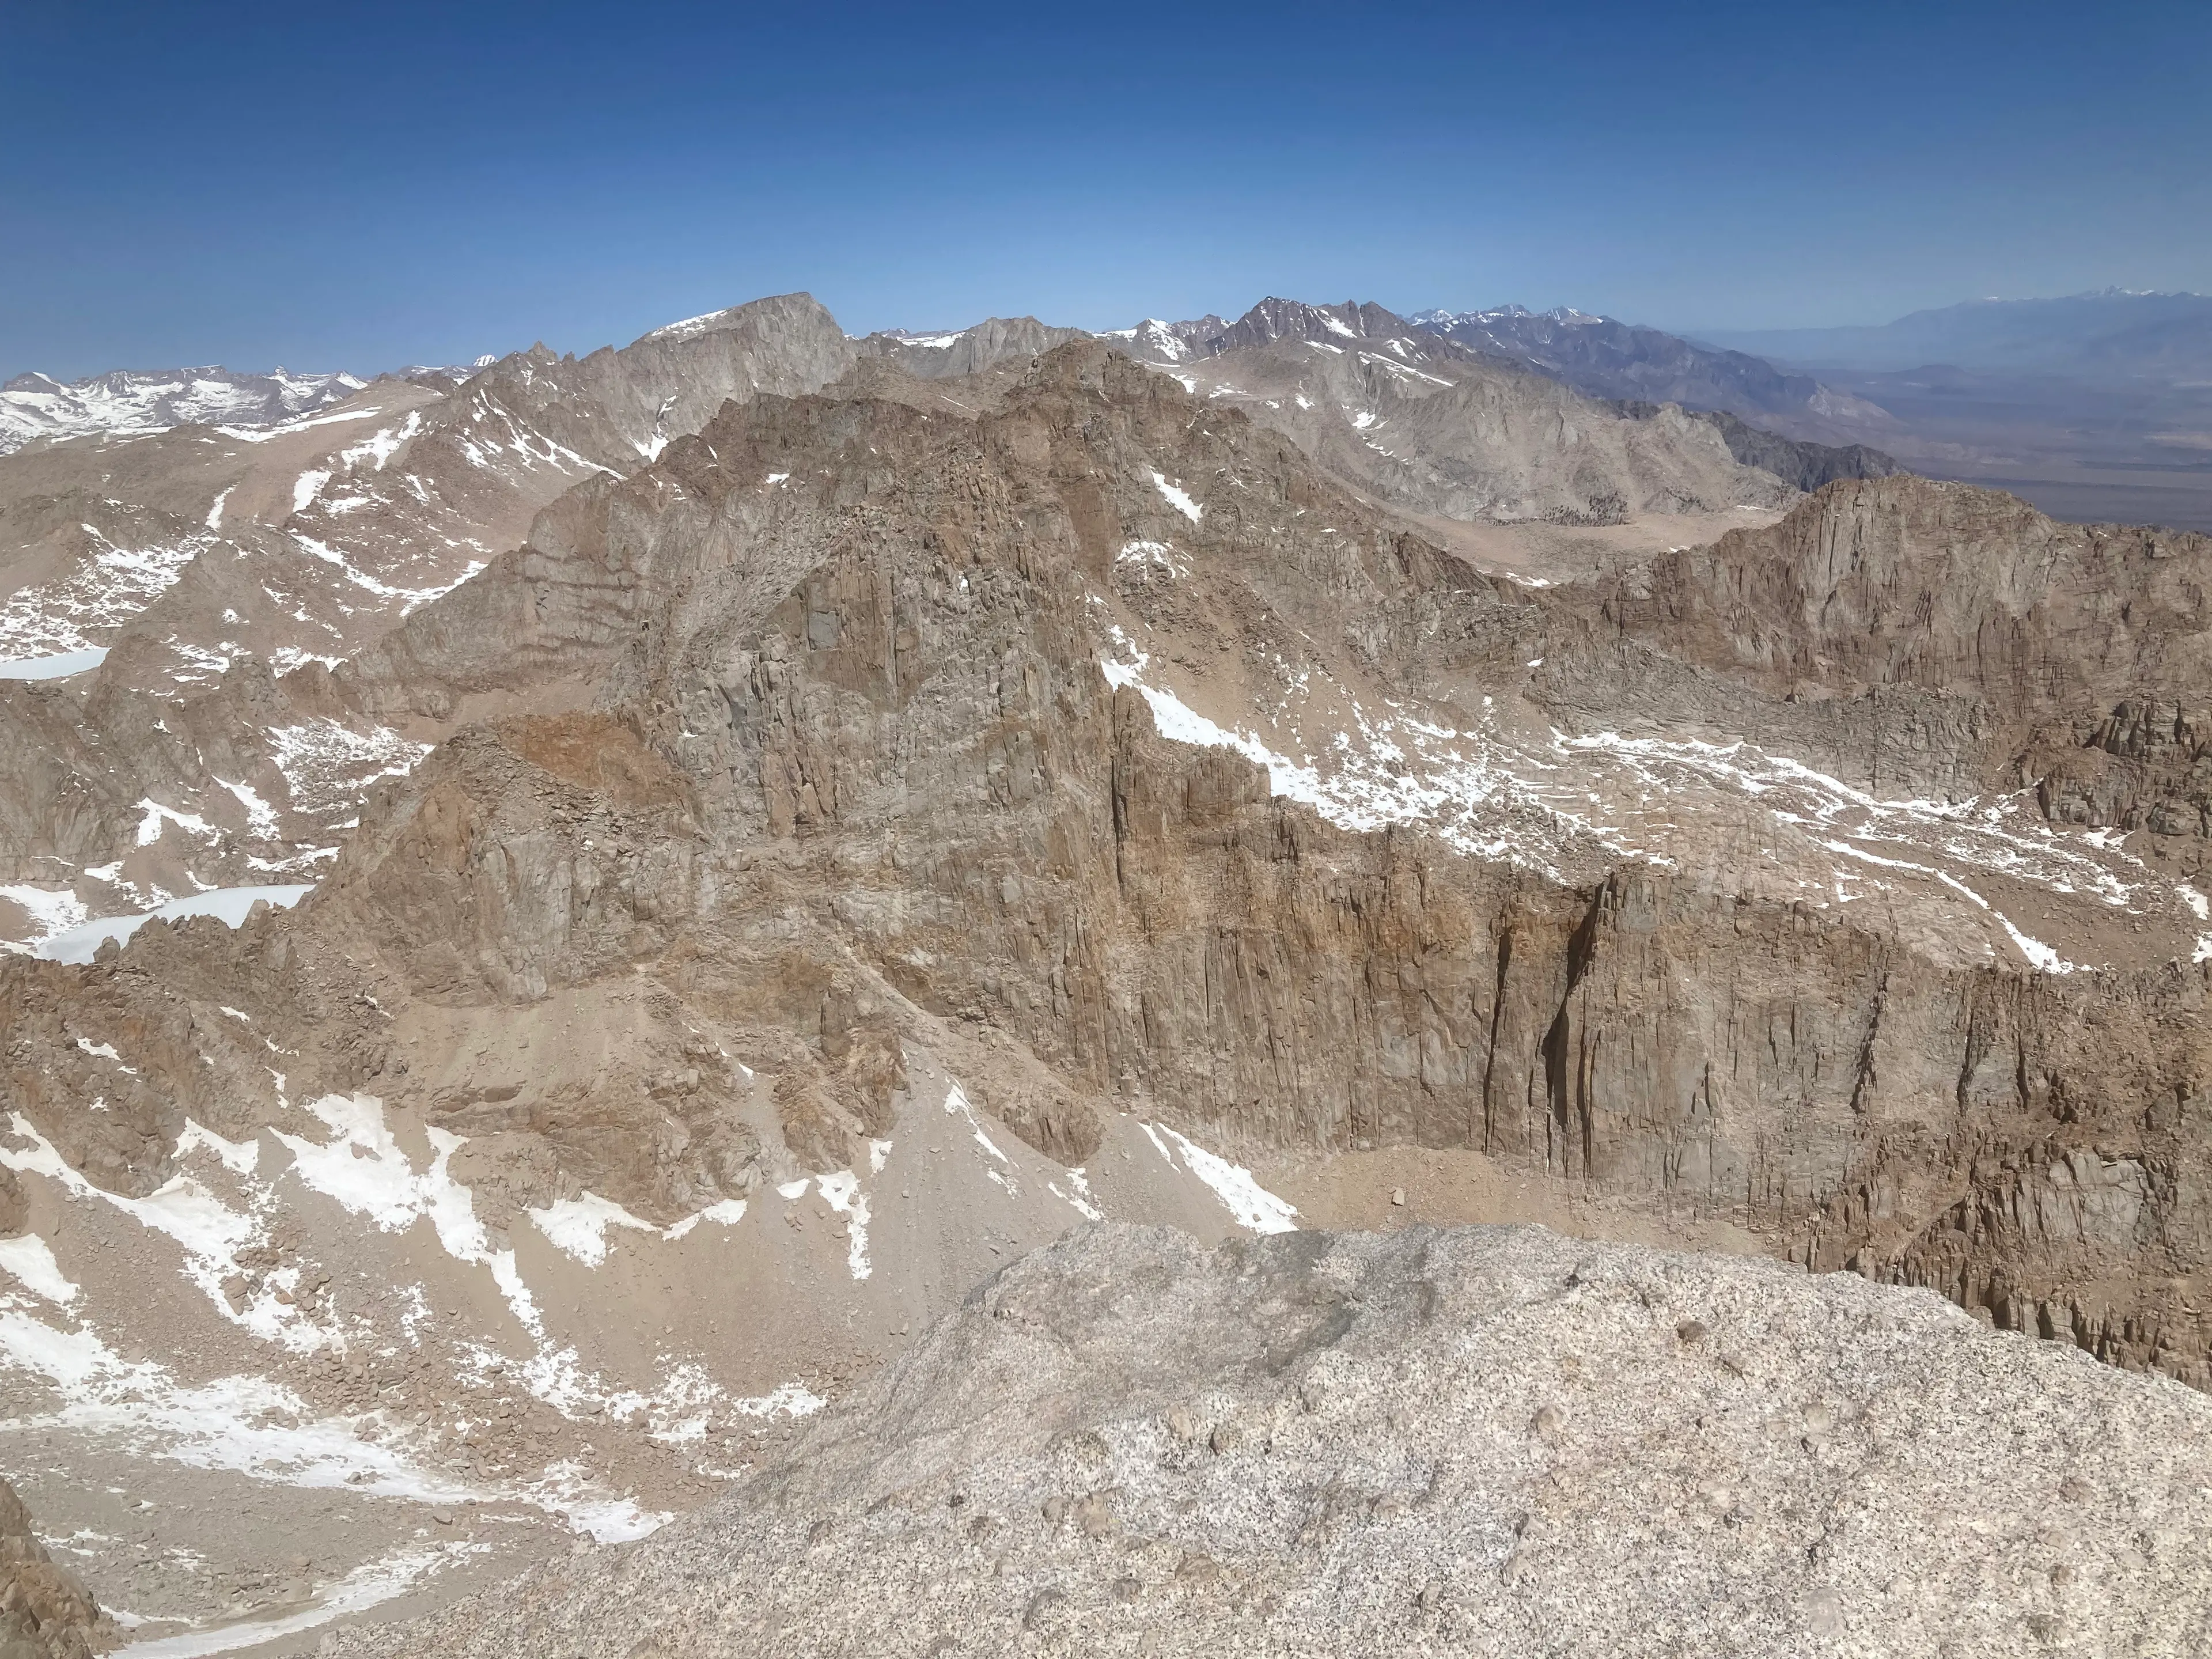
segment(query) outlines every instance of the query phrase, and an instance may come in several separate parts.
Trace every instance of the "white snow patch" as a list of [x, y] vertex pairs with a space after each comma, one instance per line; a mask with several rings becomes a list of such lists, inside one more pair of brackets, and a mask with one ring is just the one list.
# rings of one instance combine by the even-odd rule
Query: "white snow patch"
[[[712, 325], [730, 313], [731, 308], [726, 309], [680, 320], [653, 330], [642, 337], [650, 340], [676, 340], [695, 337], [708, 331]], [[478, 367], [489, 366], [488, 360], [479, 359]]]
[[1195, 524], [1201, 520], [1204, 507], [1198, 503], [1180, 486], [1169, 481], [1160, 471], [1153, 471], [1151, 476], [1158, 491], [1170, 504]]
[[817, 1188], [833, 1210], [848, 1217], [848, 1268], [854, 1280], [865, 1280], [872, 1275], [872, 1268], [868, 1255], [867, 1228], [871, 1215], [868, 1200], [860, 1190], [858, 1176], [848, 1170], [817, 1176]]
[[1278, 1233], [1297, 1230], [1297, 1210], [1286, 1201], [1261, 1188], [1249, 1170], [1231, 1163], [1193, 1142], [1169, 1127], [1142, 1124], [1164, 1157], [1168, 1154], [1159, 1138], [1164, 1134], [1181, 1152], [1184, 1165], [1216, 1193], [1239, 1225], [1258, 1233]]
[[1905, 870], [1933, 878], [1988, 914], [1999, 923], [2029, 963], [2044, 973], [2062, 974], [2077, 971], [2081, 965], [2064, 961], [2057, 951], [2022, 932], [2005, 915], [1966, 883], [1935, 867], [1916, 862], [1884, 857], [1832, 839], [1820, 843], [1826, 850], [1878, 866]]
[[235, 1175], [252, 1175], [258, 1166], [259, 1146], [258, 1139], [238, 1143], [228, 1139], [187, 1117], [172, 1156], [180, 1161], [194, 1151], [207, 1150]]
[[780, 1414], [796, 1418], [810, 1415], [822, 1409], [827, 1402], [795, 1381], [782, 1384], [767, 1395], [732, 1400], [729, 1403], [732, 1410], [749, 1416], [765, 1418]]
[[255, 1216], [232, 1210], [191, 1174], [179, 1174], [143, 1199], [131, 1198], [94, 1185], [66, 1161], [21, 1114], [14, 1114], [11, 1125], [20, 1146], [0, 1146], [0, 1164], [20, 1174], [35, 1174], [55, 1182], [76, 1200], [106, 1203], [149, 1229], [169, 1236], [185, 1252], [184, 1273], [222, 1316], [260, 1337], [307, 1352], [322, 1346], [322, 1334], [300, 1322], [293, 1310], [276, 1301], [267, 1289], [244, 1309], [234, 1311], [222, 1291], [222, 1280], [237, 1272], [236, 1251], [261, 1238], [264, 1228]]
[[490, 1544], [457, 1542], [441, 1546], [414, 1548], [358, 1566], [343, 1578], [317, 1588], [310, 1605], [289, 1613], [224, 1625], [131, 1644], [120, 1650], [137, 1659], [193, 1659], [260, 1645], [380, 1605], [408, 1592], [423, 1580], [471, 1555], [489, 1553]]
[[1332, 808], [1336, 805], [1324, 791], [1316, 771], [1273, 751], [1251, 734], [1229, 730], [1189, 708], [1172, 693], [1132, 679], [1117, 684], [1133, 684], [1150, 705], [1158, 734], [1170, 740], [1195, 745], [1232, 749], [1269, 770], [1271, 793], [1313, 805], [1336, 821], [1345, 822]]
[[737, 1199], [720, 1200], [678, 1221], [663, 1231], [662, 1237], [672, 1242], [686, 1237], [702, 1221], [710, 1221], [725, 1227], [735, 1225], [743, 1219], [747, 1209], [746, 1200]]
[[1144, 568], [1156, 568], [1172, 576], [1186, 577], [1190, 574], [1189, 567], [1177, 557], [1171, 544], [1152, 540], [1133, 539], [1123, 544], [1115, 556], [1115, 564]]
[[78, 1287], [62, 1273], [48, 1243], [37, 1233], [28, 1233], [0, 1240], [0, 1267], [33, 1293], [57, 1305], [67, 1306], [81, 1293]]
[[319, 815], [354, 806], [370, 782], [386, 776], [406, 776], [433, 746], [406, 739], [391, 728], [378, 726], [359, 732], [331, 719], [319, 717], [292, 726], [267, 728], [276, 762], [295, 808]]
[[955, 1083], [949, 1085], [943, 1109], [949, 1114], [957, 1114], [965, 1118], [975, 1140], [990, 1158], [1008, 1169], [1012, 1167], [1006, 1156], [982, 1129], [970, 1102], [958, 1085]]
[[43, 939], [82, 923], [88, 915], [86, 905], [72, 892], [44, 889], [27, 884], [0, 886], [0, 896], [17, 904], [30, 915]]
[[587, 1266], [596, 1267], [603, 1263], [610, 1249], [605, 1237], [607, 1226], [617, 1225], [643, 1232], [657, 1232], [660, 1231], [612, 1201], [586, 1191], [576, 1199], [560, 1199], [544, 1208], [530, 1208], [527, 1212], [540, 1232], [563, 1252]]
[[1103, 1218], [1103, 1213], [1094, 1204], [1085, 1170], [1080, 1167], [1073, 1167], [1066, 1172], [1073, 1192], [1063, 1192], [1055, 1182], [1048, 1182], [1048, 1189], [1069, 1204], [1087, 1219], [1096, 1221]]
[[173, 823], [189, 834], [203, 837], [212, 837], [220, 833], [197, 814], [185, 812], [163, 805], [147, 797], [137, 804], [143, 811], [136, 836], [137, 844], [143, 848], [154, 844], [163, 835], [165, 823]]
[[333, 1200], [352, 1213], [366, 1216], [384, 1231], [402, 1231], [429, 1206], [430, 1194], [388, 1129], [380, 1100], [369, 1096], [331, 1094], [307, 1103], [306, 1108], [330, 1130], [332, 1139], [321, 1145], [279, 1131], [271, 1132], [294, 1155], [293, 1172], [307, 1187]]
[[232, 782], [218, 778], [214, 781], [234, 797], [247, 811], [250, 832], [258, 836], [274, 837], [278, 832], [278, 819], [275, 810], [249, 786], [241, 782]]

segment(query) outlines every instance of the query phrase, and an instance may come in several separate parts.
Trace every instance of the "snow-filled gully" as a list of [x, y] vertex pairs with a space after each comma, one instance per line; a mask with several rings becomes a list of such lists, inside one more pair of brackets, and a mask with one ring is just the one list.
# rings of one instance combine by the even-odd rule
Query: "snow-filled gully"
[[[43, 1383], [48, 1406], [6, 1426], [75, 1434], [183, 1468], [434, 1505], [503, 1504], [532, 1507], [603, 1541], [640, 1536], [671, 1517], [616, 1488], [570, 1454], [487, 1478], [455, 1432], [380, 1402], [364, 1410], [319, 1407], [287, 1367], [441, 1356], [456, 1381], [430, 1387], [465, 1407], [465, 1373], [504, 1378], [586, 1432], [596, 1423], [625, 1424], [678, 1454], [709, 1452], [709, 1423], [773, 1422], [818, 1411], [823, 1399], [795, 1379], [753, 1395], [725, 1386], [704, 1360], [665, 1341], [630, 1380], [606, 1374], [563, 1327], [614, 1263], [654, 1276], [659, 1251], [738, 1249], [713, 1273], [743, 1285], [805, 1204], [820, 1204], [842, 1228], [836, 1268], [814, 1295], [872, 1295], [880, 1255], [874, 1231], [888, 1217], [899, 1240], [909, 1237], [918, 1159], [970, 1184], [960, 1224], [990, 1235], [989, 1205], [1002, 1204], [1028, 1237], [1094, 1220], [1109, 1209], [1085, 1170], [1066, 1170], [1002, 1136], [951, 1082], [909, 1133], [871, 1142], [862, 1167], [800, 1177], [746, 1199], [720, 1200], [664, 1228], [586, 1190], [520, 1212], [533, 1243], [488, 1229], [451, 1164], [466, 1140], [431, 1126], [398, 1130], [373, 1097], [328, 1095], [303, 1105], [313, 1130], [270, 1129], [236, 1142], [190, 1121], [174, 1147], [175, 1175], [143, 1198], [110, 1192], [89, 1181], [20, 1114], [0, 1136], [0, 1161], [66, 1221], [60, 1232], [0, 1240], [0, 1364]], [[1295, 1212], [1242, 1170], [1165, 1126], [1143, 1125], [1169, 1178], [1225, 1225], [1271, 1232], [1295, 1225]], [[372, 1241], [411, 1251], [381, 1296], [398, 1329], [314, 1292], [331, 1279], [308, 1245], [284, 1265], [268, 1268], [272, 1238], [353, 1235], [370, 1276], [380, 1273]], [[52, 1248], [64, 1238], [82, 1257], [90, 1238], [170, 1255], [177, 1277], [104, 1292]], [[166, 1302], [171, 1320], [229, 1327], [234, 1336], [210, 1376], [144, 1353], [149, 1305]], [[459, 1312], [489, 1304], [505, 1320]]]
[[[1874, 890], [1911, 883], [1941, 908], [1954, 900], [1989, 927], [1989, 958], [2012, 957], [2045, 973], [2072, 973], [2081, 966], [2021, 926], [1984, 890], [1991, 877], [2037, 890], [2082, 918], [2159, 916], [2177, 926], [2211, 908], [2130, 854], [2112, 831], [2068, 832], [2045, 824], [2022, 795], [1952, 801], [1883, 798], [1746, 742], [1551, 730], [1547, 738], [1507, 730], [1487, 698], [1480, 719], [1425, 718], [1394, 702], [1374, 712], [1319, 671], [1288, 672], [1265, 706], [1239, 709], [1233, 726], [1199, 709], [1120, 624], [1102, 619], [1101, 672], [1110, 685], [1133, 689], [1147, 701], [1160, 735], [1180, 743], [1231, 749], [1267, 769], [1273, 794], [1305, 803], [1342, 828], [1366, 831], [1393, 824], [1425, 825], [1460, 852], [1512, 863], [1561, 880], [1577, 846], [1602, 857], [1673, 866], [1697, 862], [1719, 836], [1739, 838], [1747, 813], [1762, 843], [1752, 878], [1770, 892], [1839, 911]], [[2196, 960], [2212, 959], [2212, 933], [2197, 936]]]

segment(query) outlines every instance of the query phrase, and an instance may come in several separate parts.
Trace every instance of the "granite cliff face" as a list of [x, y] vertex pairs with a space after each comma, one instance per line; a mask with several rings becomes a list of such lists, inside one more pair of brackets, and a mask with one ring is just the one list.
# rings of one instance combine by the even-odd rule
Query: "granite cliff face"
[[[2203, 538], [2053, 523], [2004, 495], [1905, 477], [1839, 480], [1802, 497], [1678, 410], [1638, 422], [1413, 338], [1371, 308], [1288, 307], [1119, 346], [1031, 334], [845, 341], [810, 302], [776, 301], [672, 326], [614, 355], [525, 354], [445, 392], [439, 442], [520, 497], [488, 437], [581, 468], [465, 580], [393, 610], [338, 660], [275, 674], [252, 653], [160, 696], [118, 672], [4, 689], [16, 905], [62, 913], [63, 878], [167, 890], [270, 881], [264, 905], [140, 926], [122, 943], [0, 959], [9, 1370], [146, 1433], [175, 1437], [227, 1379], [266, 1370], [294, 1474], [341, 1444], [380, 1496], [465, 1492], [611, 1537], [632, 1535], [752, 1460], [763, 1434], [849, 1384], [1012, 1252], [1097, 1215], [1223, 1233], [1299, 1224], [1262, 1176], [1291, 1163], [1358, 1171], [1406, 1152], [1461, 1159], [1654, 1229], [1708, 1228], [1808, 1267], [1936, 1291], [1991, 1323], [2208, 1386], [2207, 907]], [[1352, 415], [1435, 426], [1516, 492], [1514, 520], [1432, 446], [1391, 472]], [[1406, 491], [1450, 476], [1481, 520], [1443, 519]], [[1575, 521], [1598, 493], [1635, 488], [1624, 525]], [[318, 500], [249, 533], [297, 541]], [[1488, 388], [1511, 404], [1500, 438], [1472, 414]]]
[[313, 882], [324, 871], [371, 779], [406, 770], [444, 731], [434, 721], [399, 730], [330, 695], [329, 670], [524, 539], [535, 514], [582, 479], [632, 471], [734, 398], [814, 390], [849, 369], [854, 348], [811, 297], [791, 295], [670, 325], [623, 348], [562, 358], [540, 347], [492, 362], [453, 386], [381, 379], [333, 407], [258, 429], [188, 425], [42, 446], [0, 459], [0, 575], [13, 589], [0, 617], [0, 658], [18, 659], [17, 673], [69, 671], [45, 682], [0, 675], [0, 753], [14, 781], [0, 805], [0, 924], [25, 943], [90, 916], [139, 908], [197, 887]]
[[[2106, 733], [2125, 697], [2193, 684], [2196, 541], [2060, 527], [1987, 494], [1902, 478], [1833, 486], [1784, 520], [1587, 586], [1534, 586], [1481, 575], [1350, 498], [1287, 441], [1096, 344], [1051, 352], [975, 419], [885, 398], [757, 397], [629, 477], [590, 483], [541, 518], [529, 542], [340, 670], [332, 694], [390, 721], [548, 702], [574, 710], [466, 729], [375, 802], [305, 908], [193, 945], [256, 980], [314, 1087], [368, 1088], [474, 1133], [497, 1126], [651, 1218], [753, 1189], [785, 1153], [817, 1170], [853, 1163], [890, 1108], [902, 1050], [988, 1036], [1021, 1057], [983, 1103], [1043, 1152], [1080, 1161], [1105, 1111], [1136, 1110], [1237, 1145], [1470, 1147], [1601, 1191], [1740, 1223], [1802, 1261], [1940, 1286], [2001, 1322], [2057, 1330], [2113, 1358], [2205, 1380], [2194, 1279], [2205, 1265], [2203, 970], [2189, 956], [2191, 842], [2154, 833], [2142, 857], [1956, 813], [1905, 793], [2018, 791], [2031, 756]], [[489, 1079], [408, 1071], [405, 1049], [434, 1008], [477, 1027], [555, 998], [592, 999], [642, 969], [675, 999], [622, 1067], [670, 1134], [610, 1159], [619, 1105], [558, 1110], [526, 1085], [491, 1111]], [[1624, 861], [1601, 805], [1718, 751], [1705, 734], [1750, 710], [1788, 784], [1831, 792], [1808, 815], [1750, 775], [1688, 777], [1663, 803], [1686, 857]], [[775, 1127], [745, 1118], [712, 1074], [663, 1097], [649, 1081], [705, 1024], [747, 1031], [746, 1065], [777, 1068]], [[174, 1108], [112, 1155], [150, 1185], [181, 1125]], [[141, 998], [131, 952], [73, 995]], [[1796, 859], [1731, 866], [1727, 848], [1788, 833]], [[1854, 756], [1815, 750], [1835, 730], [1899, 733]], [[2031, 973], [2094, 945], [2118, 957], [2099, 971]], [[52, 969], [21, 964], [19, 1008], [38, 1006]], [[309, 998], [302, 959], [337, 981]], [[66, 1138], [59, 1103], [33, 1116]]]

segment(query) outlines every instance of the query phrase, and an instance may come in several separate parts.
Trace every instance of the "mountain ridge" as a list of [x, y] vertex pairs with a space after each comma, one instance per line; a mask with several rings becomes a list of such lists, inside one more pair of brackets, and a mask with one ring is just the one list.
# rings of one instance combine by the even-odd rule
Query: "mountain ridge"
[[[1242, 319], [1057, 340], [1031, 318], [949, 334], [848, 337], [810, 298], [784, 295], [575, 357], [533, 346], [449, 386], [386, 380], [356, 395], [358, 423], [227, 441], [206, 429], [0, 457], [26, 558], [85, 559], [78, 514], [125, 552], [186, 527], [212, 539], [107, 640], [110, 659], [74, 680], [0, 685], [7, 900], [40, 909], [39, 955], [0, 957], [9, 1133], [0, 1134], [0, 1350], [30, 1412], [90, 1411], [151, 1449], [158, 1505], [250, 1468], [218, 1553], [310, 1595], [285, 1534], [304, 1480], [354, 1524], [319, 1533], [346, 1576], [399, 1554], [432, 1595], [697, 1508], [898, 1352], [995, 1265], [1094, 1217], [1250, 1237], [1500, 1194], [1573, 1231], [1744, 1249], [1879, 1282], [1822, 1294], [1938, 1292], [1977, 1320], [2201, 1388], [2212, 1383], [2203, 1279], [2208, 864], [2204, 538], [2056, 523], [2007, 495], [1900, 474], [1796, 488], [1737, 460], [1717, 425], [1673, 405], [1629, 412], [1369, 307], [1275, 301]], [[111, 1601], [169, 1619], [211, 1617], [220, 1581], [147, 1568], [170, 1511], [125, 1515], [84, 1474], [28, 1495], [85, 1545]], [[166, 667], [261, 580], [329, 569], [345, 648], [281, 672], [243, 647], [207, 682]], [[456, 579], [377, 594], [307, 549], [393, 591], [428, 526]], [[208, 1400], [252, 1401], [253, 1449], [210, 1449]], [[145, 457], [104, 520], [77, 464]], [[127, 939], [64, 925], [67, 904], [131, 913]], [[206, 889], [199, 914], [143, 920], [155, 895]], [[116, 1454], [101, 1428], [61, 1449], [72, 1470]]]
[[239, 373], [216, 366], [154, 371], [112, 370], [65, 384], [31, 371], [0, 384], [0, 455], [42, 438], [67, 438], [104, 432], [149, 433], [186, 424], [264, 426], [306, 416], [344, 400], [368, 383], [345, 372], [292, 375], [281, 368], [264, 374]]
[[1809, 375], [1790, 372], [1743, 351], [1711, 349], [1662, 331], [1562, 307], [1540, 313], [1516, 305], [1470, 313], [1426, 312], [1420, 325], [1471, 347], [1518, 362], [1595, 397], [1680, 404], [1699, 410], [1723, 410], [1753, 422], [1769, 416], [1788, 423], [1790, 436], [1834, 442], [1863, 441], [1892, 422], [1879, 406], [1826, 387]]

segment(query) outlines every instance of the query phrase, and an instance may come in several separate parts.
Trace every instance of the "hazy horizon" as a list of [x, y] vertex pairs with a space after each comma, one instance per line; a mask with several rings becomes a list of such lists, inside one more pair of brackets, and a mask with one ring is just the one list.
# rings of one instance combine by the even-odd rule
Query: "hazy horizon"
[[272, 7], [110, 5], [12, 15], [0, 59], [0, 169], [11, 216], [0, 377], [194, 364], [374, 370], [548, 343], [580, 351], [763, 294], [810, 290], [854, 333], [1025, 313], [1088, 329], [1241, 309], [1267, 293], [1418, 307], [1561, 304], [1681, 332], [1870, 324], [1989, 294], [2058, 295], [2105, 287], [2212, 289], [2212, 116], [2196, 93], [2212, 63], [2212, 13], [2165, 3], [2079, 12], [2053, 4], [1654, 8], [1601, 3], [1538, 15], [1497, 6], [1138, 8], [1071, 17], [1000, 4], [781, 9], [696, 6], [439, 9], [404, 1], [361, 21]]
[[[62, 374], [38, 363], [25, 363], [8, 370], [3, 384], [28, 374], [42, 374], [63, 383], [80, 382], [114, 372], [143, 372], [190, 368], [220, 368], [240, 374], [265, 374], [279, 370], [296, 374], [348, 372], [366, 379], [414, 368], [464, 366], [483, 356], [497, 356], [527, 349], [535, 340], [505, 343], [454, 360], [441, 362], [420, 355], [404, 362], [278, 362], [234, 361], [116, 362], [77, 374]], [[1192, 315], [1218, 314], [1231, 321], [1266, 297], [1288, 298], [1318, 304], [1338, 304], [1355, 297], [1300, 295], [1273, 290], [1238, 306], [1210, 306]], [[1731, 335], [1740, 331], [1629, 317], [1613, 319], [1637, 326], [1651, 328], [1692, 340]], [[922, 334], [963, 329], [987, 320], [978, 315], [958, 319], [944, 318], [877, 325], [878, 330]], [[1156, 312], [1101, 323], [1082, 323], [1048, 315], [1036, 318], [1048, 325], [1084, 328], [1094, 333], [1127, 327], [1159, 314]], [[582, 341], [545, 340], [542, 343], [557, 352], [582, 356], [605, 346], [622, 347], [638, 336]], [[1518, 305], [1537, 313], [1562, 307], [1589, 312], [1589, 307], [1504, 300], [1439, 307], [1457, 312], [1475, 312]], [[1950, 304], [2026, 302], [2091, 296], [2102, 290], [2083, 290], [2073, 295], [1983, 295]], [[1781, 334], [1834, 328], [1879, 327], [1904, 319], [1900, 316], [1874, 324], [1797, 324], [1752, 331]], [[2128, 294], [2207, 298], [2186, 290], [2124, 289]], [[1386, 306], [1399, 315], [1410, 315], [1433, 308], [1424, 305]], [[772, 295], [749, 295], [713, 309], [729, 309]], [[672, 317], [648, 325], [641, 333], [683, 319]], [[851, 328], [842, 316], [837, 319], [856, 336], [871, 331]], [[1921, 312], [1950, 308], [1939, 306], [1916, 308]], [[1370, 303], [1369, 296], [1359, 295], [1357, 303]], [[993, 315], [1035, 315], [1028, 312]], [[1180, 316], [1162, 320], [1188, 320]]]

